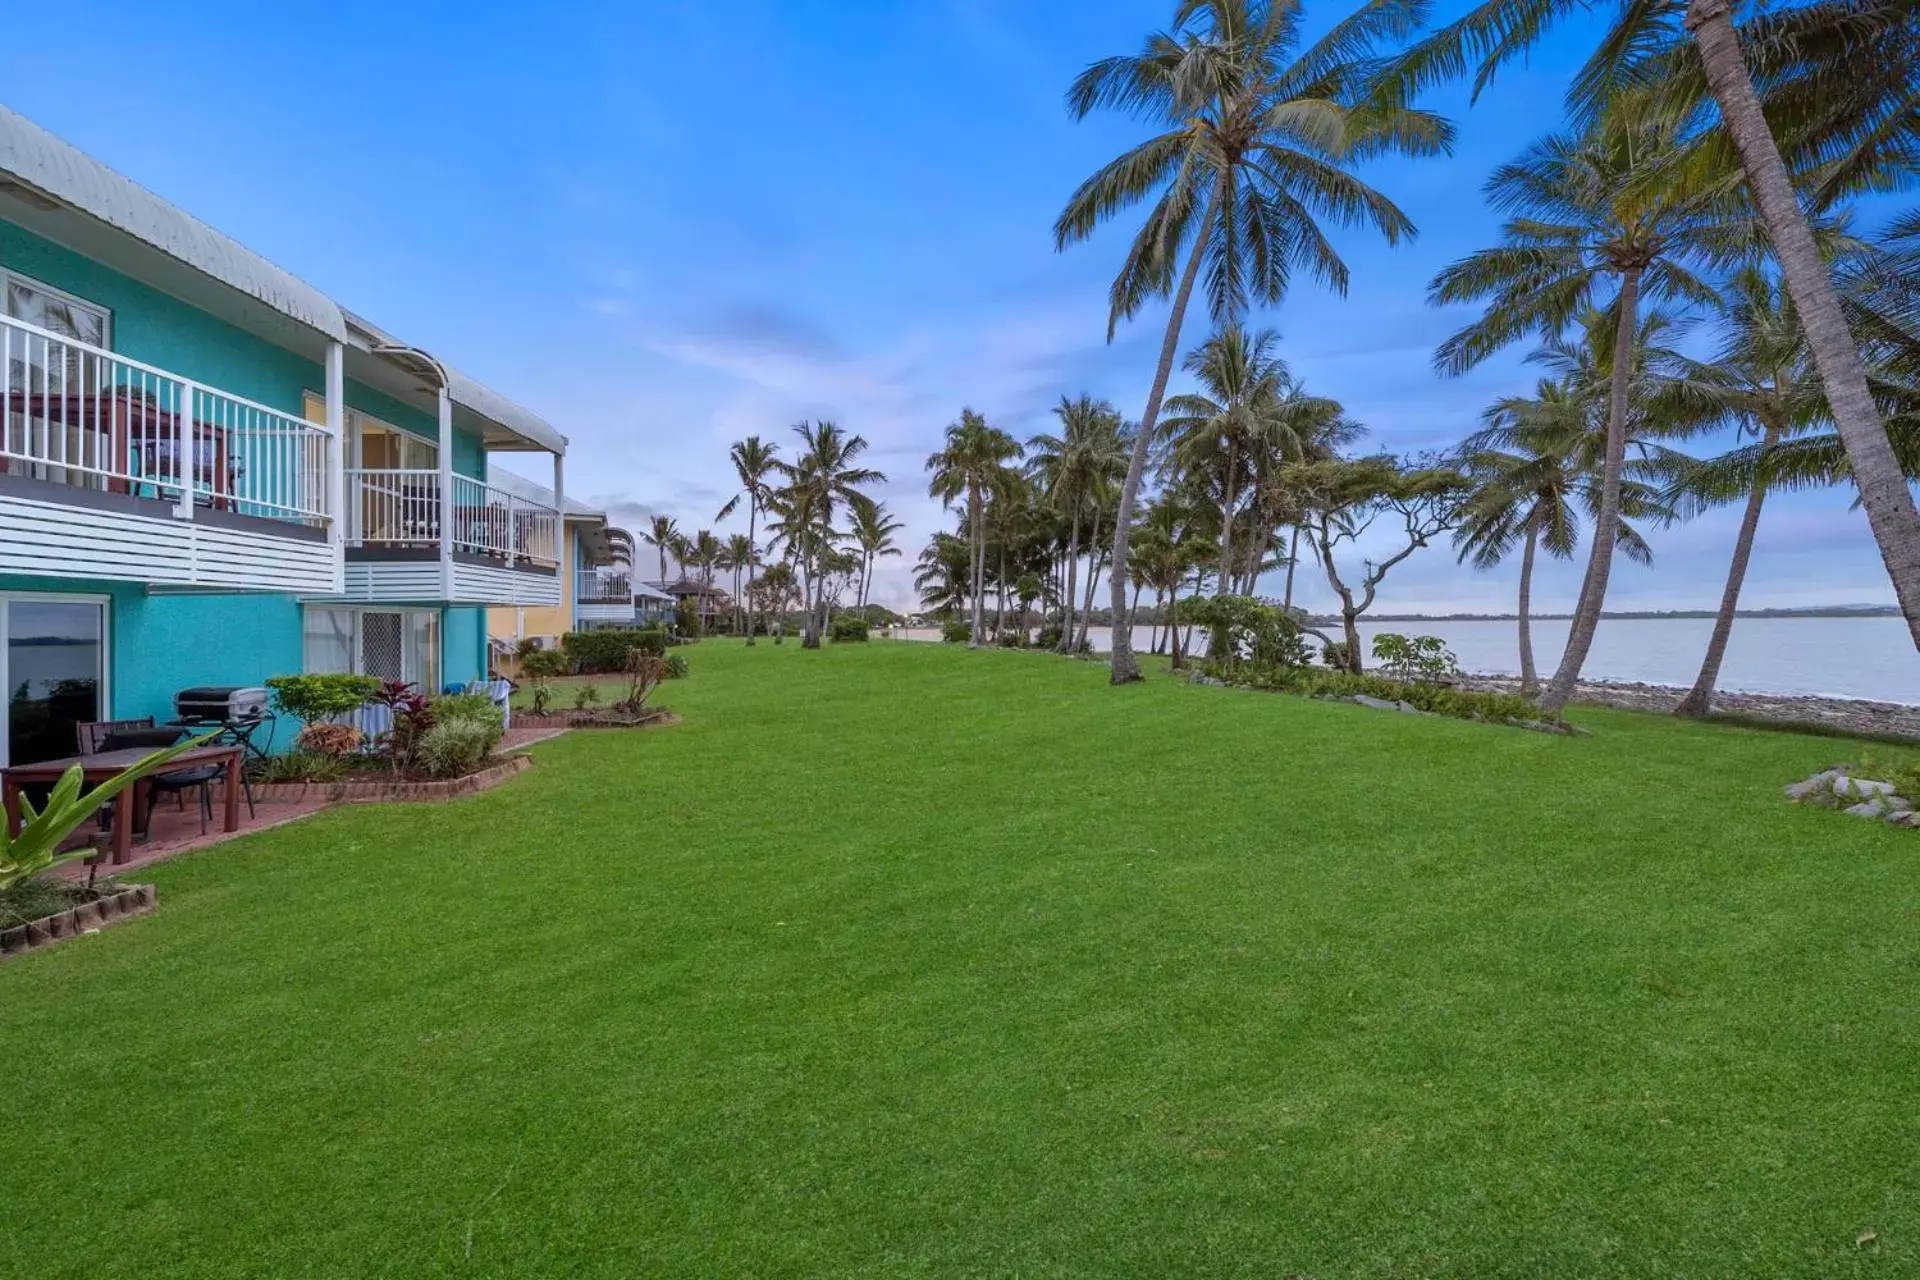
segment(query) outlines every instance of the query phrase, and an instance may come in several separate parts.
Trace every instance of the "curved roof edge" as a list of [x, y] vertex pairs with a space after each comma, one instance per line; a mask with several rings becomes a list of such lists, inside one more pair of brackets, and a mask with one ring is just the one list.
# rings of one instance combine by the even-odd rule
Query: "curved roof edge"
[[22, 183], [142, 241], [206, 275], [335, 340], [345, 341], [346, 329], [341, 309], [325, 294], [11, 110], [0, 105], [0, 173], [16, 176]]
[[454, 402], [494, 422], [547, 452], [564, 455], [567, 441], [565, 436], [538, 416], [454, 368], [447, 367], [449, 392]]

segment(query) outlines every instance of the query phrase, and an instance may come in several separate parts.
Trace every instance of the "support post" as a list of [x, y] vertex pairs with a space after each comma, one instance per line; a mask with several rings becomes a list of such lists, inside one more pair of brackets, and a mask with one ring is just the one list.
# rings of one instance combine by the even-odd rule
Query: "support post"
[[327, 349], [324, 386], [326, 443], [325, 475], [326, 495], [324, 506], [329, 518], [329, 542], [332, 549], [335, 578], [334, 594], [344, 594], [344, 554], [350, 527], [347, 503], [346, 476], [344, 381], [344, 343], [332, 340]]
[[441, 590], [440, 599], [451, 600], [453, 591], [454, 489], [452, 463], [454, 440], [450, 391], [443, 382], [437, 393], [438, 425], [438, 534]]

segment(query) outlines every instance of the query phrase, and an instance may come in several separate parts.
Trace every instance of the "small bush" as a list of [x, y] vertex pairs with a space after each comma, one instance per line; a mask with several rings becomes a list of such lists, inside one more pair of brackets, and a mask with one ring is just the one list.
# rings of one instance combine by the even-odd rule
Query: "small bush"
[[951, 620], [942, 624], [942, 639], [944, 643], [967, 644], [971, 637], [971, 629], [970, 622]]
[[423, 772], [434, 778], [446, 778], [464, 775], [478, 767], [497, 743], [498, 729], [476, 721], [456, 719], [435, 724], [423, 734], [414, 745], [413, 758], [415, 765]]
[[360, 730], [351, 725], [329, 722], [315, 722], [304, 726], [294, 739], [294, 749], [323, 756], [336, 757], [347, 755], [359, 749], [364, 739]]
[[689, 672], [689, 666], [684, 656], [679, 654], [670, 654], [664, 660], [664, 678], [676, 679], [688, 677]]
[[1321, 661], [1326, 667], [1344, 671], [1349, 670], [1351, 665], [1348, 658], [1349, 648], [1345, 642], [1335, 641], [1324, 644], [1321, 654]]
[[536, 649], [522, 658], [522, 672], [530, 679], [554, 678], [568, 674], [572, 667], [565, 654], [557, 649]]
[[1363, 695], [1389, 701], [1403, 701], [1421, 711], [1463, 719], [1501, 723], [1513, 720], [1558, 723], [1558, 717], [1546, 714], [1532, 702], [1515, 694], [1470, 691], [1432, 684], [1401, 682], [1377, 675], [1364, 675], [1307, 667], [1247, 663], [1232, 667], [1222, 663], [1204, 662], [1198, 665], [1204, 672], [1237, 685], [1304, 696], [1342, 698]]
[[570, 632], [562, 637], [561, 649], [570, 661], [572, 669], [583, 674], [610, 674], [625, 671], [628, 653], [642, 649], [650, 642], [642, 639], [643, 631], [634, 629], [609, 628], [584, 632]]
[[1062, 632], [1060, 626], [1048, 625], [1041, 628], [1034, 643], [1036, 648], [1045, 649], [1052, 649], [1057, 648], [1061, 640]]
[[633, 633], [637, 641], [636, 647], [642, 652], [652, 656], [664, 656], [670, 640], [665, 629], [657, 627], [639, 629]]
[[1230, 595], [1214, 597], [1201, 597], [1180, 602], [1175, 621], [1202, 625], [1208, 633], [1209, 657], [1231, 663], [1245, 661], [1274, 665], [1305, 665], [1309, 654], [1296, 622], [1285, 610], [1250, 596]]
[[576, 687], [573, 705], [575, 710], [583, 711], [598, 704], [601, 699], [598, 690], [592, 683], [587, 683]]
[[1397, 680], [1433, 683], [1457, 676], [1459, 672], [1457, 660], [1441, 639], [1433, 636], [1406, 636], [1394, 633], [1381, 633], [1372, 640], [1372, 655], [1383, 667], [1385, 674]]
[[379, 691], [382, 683], [375, 677], [342, 673], [310, 674], [272, 677], [264, 681], [276, 710], [310, 724], [328, 721], [357, 710]]
[[485, 694], [470, 693], [437, 697], [431, 701], [437, 725], [451, 722], [479, 724], [488, 731], [489, 739], [485, 754], [491, 754], [498, 746], [505, 733], [500, 710]]
[[327, 782], [337, 780], [348, 772], [349, 766], [345, 757], [298, 749], [282, 755], [272, 756], [253, 765], [256, 780], [264, 783]]
[[1024, 636], [1017, 631], [1002, 631], [995, 638], [995, 643], [1002, 648], [1016, 649], [1024, 647]]
[[868, 642], [870, 638], [868, 623], [861, 617], [850, 615], [841, 615], [833, 620], [828, 631], [829, 639], [834, 642]]

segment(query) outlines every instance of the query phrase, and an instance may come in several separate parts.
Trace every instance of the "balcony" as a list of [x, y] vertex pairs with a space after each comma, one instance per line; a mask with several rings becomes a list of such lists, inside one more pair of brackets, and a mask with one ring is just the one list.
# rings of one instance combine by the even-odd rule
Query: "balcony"
[[451, 476], [451, 519], [442, 530], [441, 474], [436, 470], [349, 469], [346, 473], [346, 598], [357, 601], [519, 606], [558, 605], [561, 601], [558, 567], [560, 516], [558, 510], [466, 476]]
[[600, 568], [583, 570], [575, 574], [575, 613], [580, 622], [594, 622], [631, 623], [635, 618], [633, 587], [630, 574], [623, 569]]
[[58, 578], [127, 581], [165, 587], [310, 593], [338, 590], [339, 559], [330, 541], [331, 438], [323, 426], [8, 317], [0, 318], [0, 571]]

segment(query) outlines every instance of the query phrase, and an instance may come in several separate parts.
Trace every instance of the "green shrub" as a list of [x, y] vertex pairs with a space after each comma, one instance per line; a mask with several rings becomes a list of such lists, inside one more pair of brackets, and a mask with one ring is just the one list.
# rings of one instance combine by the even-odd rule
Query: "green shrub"
[[1399, 680], [1431, 683], [1457, 676], [1459, 672], [1457, 660], [1441, 639], [1433, 636], [1406, 636], [1395, 633], [1381, 633], [1372, 640], [1372, 656], [1379, 661], [1389, 677]]
[[860, 616], [844, 614], [835, 618], [829, 627], [828, 634], [829, 639], [834, 642], [867, 642], [870, 638], [868, 623]]
[[1034, 642], [1034, 647], [1041, 649], [1053, 649], [1059, 646], [1062, 634], [1060, 626], [1055, 625], [1046, 625], [1041, 627]]
[[339, 755], [297, 748], [259, 761], [250, 766], [255, 781], [266, 783], [327, 782], [345, 777], [351, 767], [347, 759]]
[[485, 754], [491, 754], [498, 746], [505, 733], [500, 708], [487, 696], [478, 692], [434, 697], [432, 704], [436, 724], [454, 722], [478, 724], [487, 729], [489, 736]]
[[671, 654], [666, 656], [665, 661], [664, 674], [666, 678], [683, 678], [689, 675], [688, 664], [684, 656], [679, 654]]
[[1176, 621], [1204, 626], [1209, 636], [1209, 657], [1230, 662], [1247, 661], [1276, 665], [1304, 665], [1308, 660], [1308, 651], [1295, 620], [1280, 607], [1264, 603], [1253, 596], [1227, 595], [1181, 601], [1175, 613]]
[[606, 674], [623, 672], [626, 668], [628, 654], [645, 646], [641, 631], [633, 629], [609, 628], [593, 631], [568, 633], [562, 637], [561, 648], [570, 661], [572, 669], [583, 674]]
[[950, 620], [942, 624], [942, 640], [946, 643], [967, 644], [971, 638], [971, 627], [969, 622], [956, 620]]
[[1438, 685], [1397, 681], [1378, 675], [1355, 675], [1347, 672], [1302, 666], [1245, 663], [1230, 667], [1224, 663], [1204, 662], [1197, 664], [1203, 672], [1236, 685], [1313, 697], [1350, 698], [1359, 694], [1388, 701], [1403, 701], [1419, 710], [1462, 719], [1504, 723], [1510, 720], [1558, 722], [1558, 717], [1545, 713], [1532, 702], [1515, 694], [1470, 691]]
[[1333, 641], [1324, 644], [1321, 654], [1321, 660], [1326, 667], [1344, 671], [1349, 669], [1351, 665], [1348, 658], [1349, 647], [1345, 642]]
[[652, 656], [664, 656], [668, 646], [668, 634], [664, 628], [655, 627], [640, 629], [634, 632], [640, 650]]
[[310, 724], [327, 721], [352, 712], [364, 705], [382, 686], [376, 677], [343, 673], [320, 673], [272, 677], [265, 681], [276, 710]]
[[534, 680], [547, 679], [569, 674], [571, 669], [569, 658], [560, 650], [542, 648], [531, 651], [521, 659], [523, 674]]
[[424, 733], [413, 747], [413, 761], [420, 770], [435, 778], [455, 777], [471, 772], [486, 758], [498, 741], [499, 728], [476, 721], [456, 719], [438, 722]]

